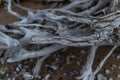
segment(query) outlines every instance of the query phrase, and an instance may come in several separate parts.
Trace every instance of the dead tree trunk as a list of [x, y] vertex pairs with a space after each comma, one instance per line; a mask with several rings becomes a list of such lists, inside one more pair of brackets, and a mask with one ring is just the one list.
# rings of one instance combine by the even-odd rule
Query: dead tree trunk
[[[6, 0], [7, 4], [6, 8], [9, 13], [15, 16], [21, 20], [18, 22], [11, 23], [7, 25], [0, 25], [0, 49], [3, 50], [7, 50], [4, 54], [4, 60], [8, 59], [7, 60], [7, 62], [15, 62], [30, 58], [33, 58], [41, 56], [45, 56], [56, 51], [65, 47], [74, 46], [72, 47], [91, 46], [112, 45], [120, 45], [120, 15], [119, 6], [120, 0], [70, 0], [69, 4], [60, 8], [56, 8], [41, 10], [34, 10], [24, 7], [19, 4], [14, 2], [14, 0]], [[15, 6], [25, 10], [29, 13], [28, 14], [27, 16], [22, 16], [19, 14], [13, 11], [11, 7]], [[39, 45], [39, 49], [38, 51], [34, 50], [32, 51], [27, 49], [27, 46], [31, 44], [35, 46]], [[17, 35], [21, 36], [18, 40]]]

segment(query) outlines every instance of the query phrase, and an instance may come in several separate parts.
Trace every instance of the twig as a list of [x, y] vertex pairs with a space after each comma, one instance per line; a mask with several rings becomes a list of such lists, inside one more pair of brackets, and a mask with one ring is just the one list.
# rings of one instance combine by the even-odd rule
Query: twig
[[[76, 78], [77, 79], [88, 80], [92, 80], [89, 78], [94, 77], [91, 75], [93, 74], [92, 70], [92, 66], [94, 61], [95, 54], [98, 47], [99, 46], [92, 46], [90, 50], [90, 53], [88, 54], [87, 61], [85, 65], [81, 71], [83, 71], [81, 73], [83, 74], [81, 76]], [[94, 79], [95, 78], [93, 78], [93, 79]]]
[[67, 9], [72, 9], [76, 7], [77, 5], [85, 3], [89, 3], [90, 0], [78, 0], [74, 1], [70, 4], [62, 8]]
[[46, 55], [45, 55], [37, 61], [37, 62], [33, 70], [33, 73], [34, 77], [38, 77], [39, 74], [41, 70], [42, 65], [47, 58], [48, 58], [51, 53]]
[[99, 0], [98, 4], [95, 6], [89, 9], [79, 13], [79, 15], [90, 15], [99, 10], [107, 6], [108, 3], [109, 5], [110, 1], [111, 0], [106, 0], [104, 3], [104, 0]]
[[100, 71], [104, 64], [111, 55], [113, 52], [117, 47], [118, 46], [114, 46], [107, 55], [100, 63], [97, 67], [95, 71], [94, 70], [94, 75], [95, 75]]
[[17, 13], [12, 10], [12, 1], [10, 0], [6, 0], [7, 4], [8, 2], [7, 8], [8, 12], [20, 19], [24, 19], [24, 17], [23, 17]]
[[35, 12], [36, 12], [38, 11], [30, 8], [24, 7], [22, 5], [18, 4], [13, 1], [14, 5], [26, 11]]

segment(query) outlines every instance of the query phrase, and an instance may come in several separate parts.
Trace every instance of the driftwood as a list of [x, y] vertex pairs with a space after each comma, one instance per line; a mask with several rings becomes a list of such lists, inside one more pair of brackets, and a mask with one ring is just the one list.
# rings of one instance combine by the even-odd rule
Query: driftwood
[[[42, 64], [44, 60], [48, 57], [49, 54], [59, 50], [63, 48], [71, 46], [74, 47], [88, 46], [92, 46], [91, 49], [89, 57], [88, 55], [88, 60], [85, 66], [83, 67], [85, 67], [87, 71], [80, 73], [83, 74], [82, 76], [77, 78], [78, 79], [88, 80], [92, 80], [96, 77], [94, 77], [98, 72], [99, 71], [106, 60], [101, 63], [98, 67], [95, 73], [92, 71], [92, 67], [91, 67], [93, 63], [96, 50], [98, 46], [105, 45], [111, 45], [115, 46], [113, 50], [109, 53], [112, 53], [115, 48], [120, 45], [120, 22], [119, 24], [120, 19], [120, 15], [119, 6], [120, 0], [69, 0], [69, 4], [60, 8], [55, 8], [55, 6], [52, 6], [51, 8], [43, 10], [35, 10], [24, 7], [17, 3], [11, 0], [6, 0], [7, 4], [6, 8], [9, 13], [15, 16], [20, 19], [20, 21], [12, 23], [5, 25], [0, 25], [0, 49], [7, 50], [5, 51], [3, 59], [8, 62], [15, 62], [20, 61], [26, 59], [38, 57], [43, 56], [43, 58], [37, 62], [37, 67]], [[12, 6], [15, 6], [25, 10], [28, 12], [28, 16], [22, 16], [12, 10]], [[26, 47], [31, 44], [34, 45], [39, 45], [39, 50], [33, 50], [33, 51], [26, 49]], [[34, 75], [38, 74], [38, 72], [35, 73], [36, 69], [35, 67]], [[18, 40], [17, 35], [21, 36]]]

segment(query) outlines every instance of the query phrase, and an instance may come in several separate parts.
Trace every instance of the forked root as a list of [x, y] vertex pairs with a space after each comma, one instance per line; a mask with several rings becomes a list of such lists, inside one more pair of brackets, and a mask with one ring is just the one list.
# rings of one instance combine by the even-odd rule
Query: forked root
[[92, 67], [94, 60], [96, 51], [98, 47], [99, 46], [92, 46], [90, 50], [90, 53], [88, 55], [86, 64], [84, 65], [81, 71], [82, 76], [81, 74], [81, 76], [76, 78], [77, 79], [79, 79], [82, 80], [80, 79], [85, 80], [93, 80], [94, 78], [93, 74]]
[[117, 47], [118, 46], [114, 46], [110, 51], [100, 63], [97, 67], [95, 71], [94, 72], [92, 68], [94, 60], [96, 51], [97, 50], [97, 46], [92, 46], [89, 54], [87, 59], [87, 63], [83, 66], [82, 71], [81, 69], [82, 75], [81, 76], [76, 78], [78, 80], [94, 80], [96, 75], [101, 69], [107, 60], [111, 55], [113, 52]]
[[[95, 54], [98, 47], [98, 46], [105, 45], [120, 45], [120, 11], [116, 11], [117, 7], [114, 12], [107, 14], [107, 12], [104, 16], [100, 16], [104, 14], [96, 14], [95, 16], [91, 17], [89, 17], [97, 11], [102, 10], [108, 7], [109, 7], [108, 4], [112, 4], [113, 0], [102, 0], [75, 0], [71, 1], [71, 3], [64, 7], [55, 9], [51, 8], [43, 10], [35, 10], [27, 8], [24, 7], [13, 2], [15, 0], [5, 0], [7, 4], [6, 8], [9, 13], [15, 16], [21, 20], [21, 21], [8, 24], [9, 25], [3, 25], [5, 26], [0, 25], [0, 49], [6, 49], [6, 52], [4, 53], [5, 57], [6, 60], [7, 58], [7, 62], [15, 62], [20, 61], [31, 58], [42, 57], [36, 64], [36, 65], [33, 71], [34, 76], [38, 76], [41, 68], [41, 66], [46, 59], [50, 54], [63, 48], [66, 47], [73, 46], [71, 47], [91, 46], [90, 52], [87, 58], [87, 61], [84, 67], [82, 68], [81, 72], [81, 76], [76, 78], [76, 79], [89, 80], [94, 80], [96, 74], [100, 71], [102, 67], [110, 56], [117, 46], [114, 46], [108, 54], [98, 66], [95, 71], [93, 71], [92, 66], [94, 62]], [[27, 11], [28, 15], [26, 17], [21, 15], [16, 12], [14, 12], [12, 8], [14, 5], [22, 9]], [[27, 50], [28, 45], [32, 45], [40, 45], [41, 47], [37, 50]], [[17, 34], [17, 36], [23, 36], [19, 39], [15, 38]], [[81, 8], [81, 12], [77, 11], [76, 12], [77, 8]], [[116, 8], [114, 6], [113, 4], [112, 9]]]
[[41, 72], [41, 69], [42, 65], [46, 59], [50, 56], [50, 55], [52, 53], [48, 54], [39, 59], [36, 64], [33, 70], [33, 73], [34, 77], [38, 77], [40, 72]]

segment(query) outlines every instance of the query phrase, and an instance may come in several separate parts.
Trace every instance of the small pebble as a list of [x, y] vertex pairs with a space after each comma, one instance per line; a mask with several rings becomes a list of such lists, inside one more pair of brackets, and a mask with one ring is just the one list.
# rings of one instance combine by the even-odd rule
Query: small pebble
[[80, 65], [80, 61], [78, 61], [75, 63], [79, 66]]
[[111, 73], [109, 69], [106, 69], [105, 72], [107, 75]]
[[64, 52], [68, 50], [68, 46], [66, 49], [65, 47], [62, 51]]
[[16, 77], [13, 77], [12, 80], [16, 80]]
[[55, 62], [58, 62], [59, 60], [59, 58], [55, 58]]
[[37, 78], [41, 79], [41, 76], [38, 75]]
[[97, 76], [97, 80], [106, 80], [108, 79], [101, 74], [98, 74]]
[[21, 70], [17, 67], [16, 70], [18, 72]]
[[115, 68], [117, 68], [117, 65], [113, 64], [112, 65], [113, 70]]
[[119, 59], [120, 59], [120, 53], [119, 56], [118, 54], [116, 58]]
[[120, 66], [118, 66], [118, 69], [120, 69]]
[[24, 66], [22, 67], [26, 69], [30, 67], [28, 65], [24, 65]]
[[111, 71], [112, 70], [115, 68], [111, 67]]
[[71, 58], [74, 59], [75, 57], [75, 55], [71, 55]]
[[64, 71], [63, 76], [67, 76], [68, 74], [69, 73], [65, 72]]
[[7, 78], [9, 75], [8, 73], [5, 74]]
[[85, 54], [85, 50], [81, 50], [81, 53], [84, 54]]
[[5, 71], [1, 70], [0, 69], [0, 74], [5, 74]]
[[66, 59], [68, 65], [70, 62], [70, 56], [67, 56]]
[[49, 80], [50, 74], [49, 74], [45, 76], [44, 80]]
[[5, 62], [4, 58], [1, 58], [0, 60], [1, 64], [4, 64]]
[[24, 78], [27, 79], [33, 79], [33, 77], [29, 72], [25, 72], [23, 75]]
[[120, 80], [120, 74], [118, 74], [117, 78], [119, 78]]
[[18, 65], [18, 68], [22, 69], [22, 64], [20, 62]]
[[51, 72], [58, 69], [58, 68], [59, 67], [55, 66], [46, 65], [45, 67], [48, 72]]
[[11, 78], [7, 78], [6, 80], [13, 80]]
[[54, 65], [50, 66], [53, 70], [57, 70], [58, 68], [58, 66], [54, 66], [56, 65], [52, 66]]
[[76, 70], [74, 70], [70, 72], [71, 73], [69, 74], [73, 76], [78, 75], [78, 71]]
[[109, 78], [109, 80], [114, 80], [111, 78]]

